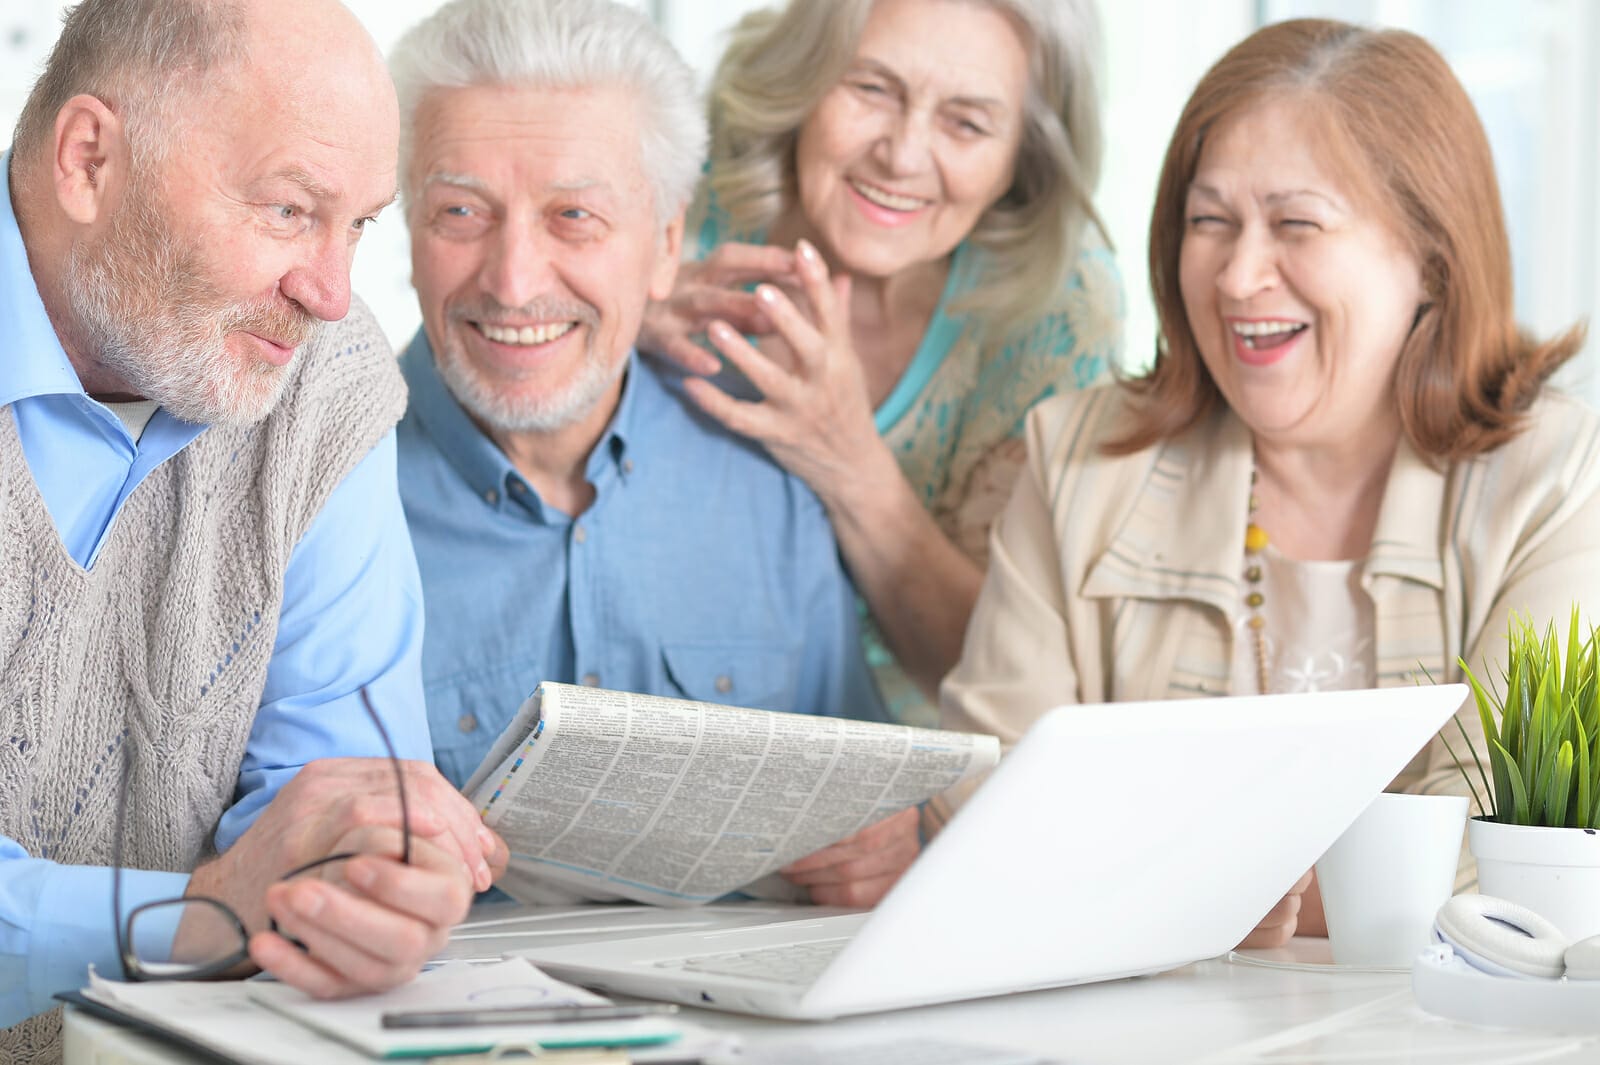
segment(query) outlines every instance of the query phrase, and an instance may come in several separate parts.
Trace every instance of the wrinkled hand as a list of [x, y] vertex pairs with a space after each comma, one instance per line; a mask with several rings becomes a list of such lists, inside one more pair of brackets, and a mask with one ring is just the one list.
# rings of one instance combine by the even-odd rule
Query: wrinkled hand
[[899, 478], [898, 467], [878, 436], [861, 363], [852, 343], [849, 316], [849, 276], [831, 278], [818, 252], [801, 240], [795, 256], [801, 291], [816, 321], [809, 319], [777, 285], [763, 284], [756, 289], [756, 300], [792, 353], [794, 365], [787, 369], [759, 350], [726, 321], [713, 321], [707, 331], [712, 342], [765, 397], [759, 402], [738, 401], [706, 380], [692, 379], [684, 387], [701, 408], [731, 430], [760, 441], [781, 465], [807, 482], [827, 502], [836, 502], [840, 487], [861, 476], [872, 456], [884, 460], [883, 475]]
[[428, 838], [413, 838], [410, 865], [397, 861], [402, 841], [398, 828], [363, 826], [338, 839], [336, 850], [356, 852], [358, 856], [333, 867], [339, 871], [329, 878], [308, 875], [270, 885], [265, 896], [267, 910], [283, 932], [257, 931], [250, 939], [250, 956], [263, 970], [319, 999], [385, 991], [409, 981], [448, 941], [451, 928], [465, 917], [473, 897], [473, 887], [458, 856]]
[[1312, 887], [1314, 871], [1308, 870], [1273, 907], [1261, 920], [1256, 927], [1238, 946], [1242, 948], [1271, 948], [1283, 946], [1296, 934], [1306, 892]]
[[[427, 956], [415, 953], [434, 944], [463, 915], [474, 890], [486, 889], [504, 870], [510, 855], [504, 842], [483, 824], [471, 804], [428, 763], [402, 761], [413, 846], [413, 867], [401, 865], [401, 818], [392, 763], [388, 759], [348, 758], [317, 760], [299, 770], [230, 850], [194, 872], [187, 893], [225, 901], [252, 933], [252, 959], [282, 978], [314, 994], [339, 994], [371, 989], [373, 979], [415, 961], [409, 977]], [[318, 923], [323, 921], [375, 950], [395, 952], [381, 957], [382, 966], [339, 953], [314, 967], [292, 964], [285, 951], [300, 952], [281, 938], [262, 932], [270, 916], [289, 928], [304, 928], [313, 939], [326, 938]], [[308, 875], [279, 885], [284, 874], [323, 857], [353, 851], [362, 856], [341, 864], [343, 882]], [[292, 908], [296, 902], [307, 905], [320, 897], [325, 918], [310, 917]], [[367, 938], [376, 930], [395, 937], [391, 945]], [[356, 967], [347, 973], [337, 968], [343, 961]], [[340, 973], [344, 984], [327, 974]]]
[[756, 295], [743, 289], [750, 282], [792, 283], [794, 279], [794, 253], [779, 246], [724, 243], [702, 261], [681, 263], [671, 297], [664, 301], [653, 301], [647, 306], [637, 344], [640, 350], [663, 356], [691, 373], [715, 374], [720, 367], [718, 359], [694, 341], [695, 336], [706, 333], [711, 322], [718, 319], [749, 335], [765, 336], [774, 330]]
[[784, 878], [808, 889], [812, 902], [817, 904], [864, 908], [876, 905], [912, 864], [921, 848], [918, 831], [919, 810], [914, 807], [899, 812], [841, 841], [794, 862], [779, 871]]

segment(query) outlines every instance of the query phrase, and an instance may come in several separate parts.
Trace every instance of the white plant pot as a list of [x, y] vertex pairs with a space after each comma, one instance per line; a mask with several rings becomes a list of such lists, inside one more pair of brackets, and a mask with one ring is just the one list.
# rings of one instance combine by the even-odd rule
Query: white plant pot
[[1528, 907], [1554, 923], [1569, 939], [1576, 940], [1600, 934], [1600, 832], [1590, 829], [1535, 827], [1503, 824], [1474, 817], [1468, 827], [1469, 847], [1477, 862], [1480, 893], [1506, 899]]

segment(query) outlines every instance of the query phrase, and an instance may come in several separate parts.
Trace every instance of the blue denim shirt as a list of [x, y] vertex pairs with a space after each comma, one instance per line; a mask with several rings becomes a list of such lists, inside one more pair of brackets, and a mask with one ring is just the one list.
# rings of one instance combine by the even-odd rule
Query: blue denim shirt
[[576, 519], [543, 502], [493, 442], [472, 422], [439, 377], [426, 336], [420, 332], [401, 360], [412, 398], [398, 431], [401, 494], [423, 578], [427, 618], [422, 667], [436, 760], [445, 775], [459, 785], [466, 780], [525, 697], [544, 679], [776, 710], [882, 720], [886, 717], [862, 653], [853, 591], [822, 505], [803, 482], [783, 471], [757, 446], [735, 437], [692, 408], [674, 371], [631, 355], [618, 409], [586, 463], [595, 502]]

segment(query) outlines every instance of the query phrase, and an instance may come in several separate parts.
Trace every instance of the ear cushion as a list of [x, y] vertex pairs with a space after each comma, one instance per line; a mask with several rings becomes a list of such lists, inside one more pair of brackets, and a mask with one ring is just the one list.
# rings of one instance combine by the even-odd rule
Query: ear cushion
[[1595, 935], [1572, 944], [1565, 953], [1566, 975], [1569, 979], [1580, 980], [1600, 980], [1600, 935]]
[[1558, 928], [1535, 912], [1509, 901], [1485, 895], [1459, 895], [1449, 899], [1436, 916], [1434, 929], [1437, 938], [1451, 946], [1468, 965], [1494, 975], [1510, 975], [1543, 978], [1558, 978], [1564, 974], [1567, 941]]

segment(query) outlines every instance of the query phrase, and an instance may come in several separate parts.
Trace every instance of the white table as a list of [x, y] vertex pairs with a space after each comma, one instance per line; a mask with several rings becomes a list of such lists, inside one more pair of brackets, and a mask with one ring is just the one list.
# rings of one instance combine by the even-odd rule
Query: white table
[[[773, 1021], [702, 1010], [685, 1009], [683, 1016], [705, 1026], [739, 1033], [747, 1047], [797, 1039], [819, 1045], [934, 1038], [1026, 1051], [1074, 1065], [1163, 1065], [1189, 1062], [1198, 1065], [1403, 1065], [1511, 1065], [1524, 1062], [1600, 1063], [1600, 1037], [1563, 1037], [1472, 1028], [1429, 1015], [1416, 1008], [1407, 974], [1270, 968], [1235, 960], [1213, 959], [1157, 976], [852, 1018], [825, 1024]], [[69, 1010], [66, 1029], [67, 1065], [163, 1065], [188, 1062], [156, 1041]], [[1262, 961], [1327, 963], [1327, 941], [1307, 939], [1279, 951], [1254, 953]], [[462, 940], [451, 951], [459, 955], [486, 953], [498, 943]]]

